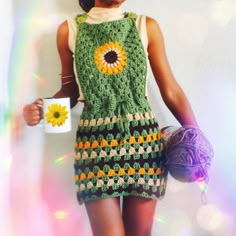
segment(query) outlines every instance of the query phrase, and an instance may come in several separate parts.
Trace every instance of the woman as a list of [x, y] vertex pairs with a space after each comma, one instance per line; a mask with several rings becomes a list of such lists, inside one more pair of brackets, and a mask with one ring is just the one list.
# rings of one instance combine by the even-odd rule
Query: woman
[[[92, 229], [94, 235], [112, 236], [133, 235], [138, 236], [151, 235], [152, 226], [157, 200], [165, 195], [167, 176], [164, 158], [162, 154], [163, 140], [157, 121], [153, 115], [146, 96], [146, 84], [147, 68], [146, 59], [148, 58], [155, 78], [163, 99], [165, 103], [181, 125], [190, 125], [197, 126], [191, 107], [184, 93], [173, 76], [166, 57], [162, 34], [156, 21], [150, 17], [138, 16], [133, 13], [122, 13], [121, 6], [125, 0], [94, 0], [94, 6], [91, 10], [81, 4], [88, 13], [80, 15], [66, 21], [59, 26], [57, 37], [57, 44], [62, 66], [61, 76], [62, 84], [60, 91], [56, 93], [53, 97], [70, 97], [72, 107], [76, 105], [77, 99], [85, 104], [79, 123], [76, 138], [75, 150], [76, 154], [75, 163], [75, 179], [78, 189], [77, 196], [80, 204], [85, 203]], [[42, 100], [38, 99], [33, 103], [25, 106], [23, 114], [27, 124], [33, 126], [38, 124], [43, 117], [43, 113], [41, 109]], [[122, 211], [120, 205], [120, 199], [121, 195], [123, 198]]]

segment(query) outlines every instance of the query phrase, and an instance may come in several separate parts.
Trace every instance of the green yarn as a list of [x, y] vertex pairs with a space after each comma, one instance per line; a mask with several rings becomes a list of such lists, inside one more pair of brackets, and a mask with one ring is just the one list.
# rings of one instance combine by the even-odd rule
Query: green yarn
[[125, 13], [125, 17], [120, 20], [110, 21], [97, 24], [90, 24], [86, 22], [87, 14], [77, 15], [76, 20], [78, 27], [78, 33], [76, 38], [75, 59], [76, 71], [85, 100], [85, 104], [79, 122], [76, 136], [75, 151], [75, 180], [77, 187], [77, 197], [80, 203], [103, 198], [119, 196], [141, 196], [156, 199], [164, 196], [167, 177], [167, 173], [163, 164], [164, 160], [162, 153], [163, 143], [157, 121], [152, 112], [145, 95], [147, 68], [147, 58], [136, 25], [137, 16], [133, 13]]
[[[145, 89], [147, 70], [146, 56], [139, 34], [135, 25], [136, 15], [132, 13], [126, 13], [124, 18], [120, 20], [108, 22], [104, 22], [100, 24], [90, 24], [86, 22], [86, 14], [78, 15], [76, 18], [78, 29], [75, 52], [75, 61], [77, 73], [86, 104], [81, 115], [81, 119], [88, 120], [117, 116], [117, 126], [121, 133], [125, 133], [129, 128], [128, 114], [143, 113], [152, 111], [145, 97]], [[137, 120], [133, 120], [133, 126], [138, 125]], [[100, 131], [104, 130], [106, 126], [99, 126]], [[109, 123], [109, 130], [113, 128], [113, 124]], [[92, 130], [96, 130], [95, 125]]]

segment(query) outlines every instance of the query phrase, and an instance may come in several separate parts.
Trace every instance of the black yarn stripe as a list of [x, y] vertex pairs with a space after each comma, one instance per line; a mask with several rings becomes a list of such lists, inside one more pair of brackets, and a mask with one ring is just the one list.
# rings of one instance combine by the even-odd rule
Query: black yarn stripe
[[[89, 140], [88, 134], [89, 135], [91, 136], [94, 135], [94, 136], [103, 135], [105, 137], [109, 134], [113, 134], [115, 137], [118, 134], [122, 134], [119, 129], [118, 129], [116, 124], [115, 124], [113, 129], [111, 130], [105, 129], [101, 131], [99, 129], [95, 131], [90, 130], [88, 131], [80, 131], [78, 128], [76, 135], [77, 139], [79, 137], [87, 136]], [[155, 124], [146, 125], [148, 124], [142, 125], [144, 126], [138, 125], [133, 127], [131, 125], [129, 129], [131, 134], [135, 133], [134, 132], [134, 131], [138, 131], [140, 134], [144, 130], [149, 131], [147, 130], [157, 128], [159, 127], [157, 122], [153, 123]]]
[[[89, 168], [92, 172], [94, 166], [96, 166], [101, 170], [103, 170], [103, 167], [108, 164], [109, 164], [110, 168], [113, 169], [112, 166], [116, 165], [114, 164], [119, 164], [122, 169], [127, 162], [128, 161], [122, 158], [118, 161], [115, 161], [113, 157], [108, 161], [106, 162], [104, 158], [101, 158], [101, 161], [97, 162], [99, 163], [94, 163], [93, 159], [89, 164], [77, 164], [75, 160], [75, 162], [74, 167], [76, 172], [79, 168], [83, 173], [85, 169], [85, 168]], [[133, 166], [135, 162], [138, 162], [142, 168], [145, 163], [149, 164], [150, 167], [152, 167], [153, 162], [156, 162], [158, 167], [160, 167], [161, 168], [166, 166], [165, 163], [166, 162], [165, 159], [164, 155], [163, 155], [159, 157], [157, 152], [157, 157], [153, 159], [150, 152], [147, 159], [143, 159], [141, 156], [140, 158], [135, 160], [131, 155], [130, 161], [129, 159], [128, 162], [131, 167]], [[142, 155], [141, 153], [140, 155]]]

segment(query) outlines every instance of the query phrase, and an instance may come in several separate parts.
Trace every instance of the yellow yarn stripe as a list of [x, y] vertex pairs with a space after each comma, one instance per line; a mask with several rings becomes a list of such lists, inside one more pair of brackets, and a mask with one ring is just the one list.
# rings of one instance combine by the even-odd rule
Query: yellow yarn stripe
[[[147, 171], [143, 168], [140, 168], [137, 172], [133, 169], [135, 168], [130, 167], [127, 171], [127, 172], [123, 169], [125, 168], [120, 168], [117, 174], [119, 175], [117, 176], [123, 176], [126, 174], [130, 175], [128, 176], [132, 176], [136, 173], [140, 174], [138, 175], [143, 175], [147, 173], [147, 174], [151, 176], [154, 174], [160, 175], [163, 171], [162, 172], [161, 168], [157, 168], [155, 172], [153, 168], [149, 168]], [[98, 171], [96, 175], [92, 172], [90, 172], [86, 175], [85, 173], [81, 173], [80, 175], [75, 175], [74, 178], [76, 182], [80, 180], [80, 181], [84, 181], [86, 179], [93, 179], [91, 178], [96, 177], [99, 179], [106, 175], [109, 177], [111, 177], [115, 176], [116, 173], [114, 169], [110, 169], [107, 174], [104, 171], [100, 170]]]
[[144, 142], [148, 142], [157, 141], [161, 139], [163, 135], [161, 132], [157, 132], [159, 133], [154, 133], [151, 135], [147, 135], [146, 137], [140, 136], [137, 138], [136, 138], [133, 136], [130, 137], [129, 140], [123, 140], [119, 141], [115, 139], [113, 139], [109, 142], [105, 139], [104, 139], [100, 142], [96, 140], [95, 139], [92, 143], [88, 141], [84, 142], [76, 142], [75, 144], [75, 148], [80, 149], [86, 149], [90, 148], [94, 149], [100, 146], [101, 147], [103, 148], [108, 146], [113, 147], [117, 147], [115, 146], [121, 145], [128, 144], [126, 143], [132, 144], [136, 143], [141, 144]]

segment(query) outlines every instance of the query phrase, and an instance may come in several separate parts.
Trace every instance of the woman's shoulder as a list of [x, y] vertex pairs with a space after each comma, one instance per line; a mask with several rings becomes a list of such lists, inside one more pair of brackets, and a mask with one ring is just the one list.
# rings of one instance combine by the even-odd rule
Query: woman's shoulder
[[64, 20], [58, 27], [58, 28], [57, 32], [58, 36], [63, 37], [63, 36], [67, 36], [69, 32], [69, 29], [67, 20]]
[[159, 24], [157, 20], [152, 17], [148, 16], [146, 16], [146, 23], [148, 27], [157, 27], [158, 26], [159, 28]]
[[146, 24], [144, 25], [148, 28], [146, 29], [151, 28], [160, 28], [158, 21], [154, 18], [147, 15], [137, 15], [137, 24]]
[[160, 26], [158, 21], [155, 19], [149, 16], [146, 16], [146, 26], [148, 35], [153, 35], [155, 33], [156, 36], [161, 36], [162, 34]]
[[68, 40], [68, 44], [71, 51], [74, 52], [76, 36], [77, 34], [77, 25], [76, 21], [77, 17], [82, 14], [80, 14], [74, 13], [76, 14], [72, 14], [66, 18], [66, 20], [58, 27], [60, 28], [61, 26], [61, 31], [67, 32]]

